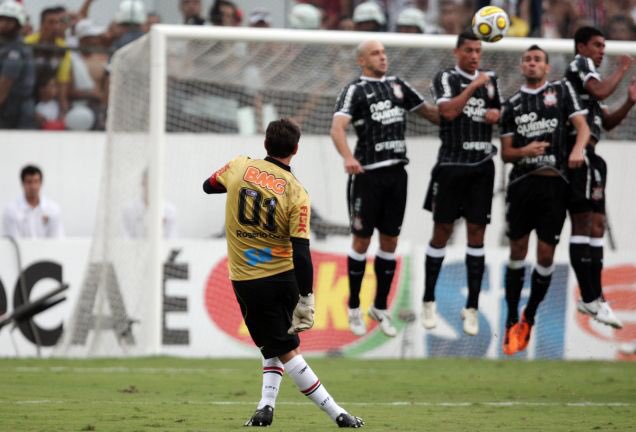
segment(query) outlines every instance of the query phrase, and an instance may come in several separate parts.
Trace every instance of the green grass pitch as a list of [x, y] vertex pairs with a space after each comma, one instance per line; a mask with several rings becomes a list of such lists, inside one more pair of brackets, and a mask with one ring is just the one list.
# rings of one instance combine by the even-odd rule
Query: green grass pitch
[[[366, 420], [365, 431], [636, 431], [636, 364], [625, 362], [497, 361], [474, 359], [381, 360], [359, 360], [347, 358], [308, 358], [309, 362], [329, 391], [343, 407]], [[12, 432], [33, 431], [239, 431], [260, 397], [261, 367], [259, 360], [213, 360], [162, 358], [82, 360], [0, 360], [0, 431]], [[330, 419], [298, 392], [289, 378], [284, 377], [271, 431], [325, 431], [337, 429]]]

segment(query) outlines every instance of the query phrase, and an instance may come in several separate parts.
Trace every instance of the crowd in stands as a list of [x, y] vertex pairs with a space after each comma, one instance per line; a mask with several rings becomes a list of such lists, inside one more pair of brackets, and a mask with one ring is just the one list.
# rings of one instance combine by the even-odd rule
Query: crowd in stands
[[[109, 78], [108, 65], [112, 52], [148, 32], [153, 24], [161, 22], [159, 14], [147, 11], [142, 0], [122, 0], [109, 26], [98, 26], [90, 18], [91, 0], [85, 0], [78, 11], [61, 6], [48, 7], [41, 11], [37, 30], [19, 0], [4, 0], [0, 5], [0, 129], [103, 130], [105, 125]], [[588, 0], [391, 0], [299, 0], [290, 10], [285, 21], [290, 28], [371, 31], [391, 31], [426, 34], [457, 34], [466, 28], [475, 10], [489, 4], [501, 6], [510, 13], [512, 22], [509, 36], [563, 38], [571, 37], [575, 29], [582, 25], [593, 25], [604, 30], [609, 40], [636, 40], [636, 0], [610, 0], [601, 2]], [[201, 0], [177, 0], [184, 25], [271, 27], [272, 14], [263, 7], [248, 12], [241, 9], [241, 1], [215, 0], [206, 14]]]

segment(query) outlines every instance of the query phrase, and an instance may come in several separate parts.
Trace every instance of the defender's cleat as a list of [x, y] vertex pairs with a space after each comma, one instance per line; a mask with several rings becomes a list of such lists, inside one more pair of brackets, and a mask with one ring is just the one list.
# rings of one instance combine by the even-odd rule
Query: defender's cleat
[[588, 303], [581, 300], [577, 301], [577, 310], [581, 313], [589, 316], [596, 317], [597, 314], [600, 308], [600, 301], [597, 299], [593, 301]]
[[243, 426], [252, 426], [261, 427], [270, 426], [273, 421], [273, 417], [274, 409], [271, 405], [266, 405], [261, 408], [256, 410], [252, 416]]
[[421, 319], [423, 327], [427, 329], [431, 329], [435, 328], [437, 324], [436, 303], [433, 301], [424, 301], [422, 307]]
[[518, 343], [515, 330], [516, 330], [518, 323], [516, 323], [506, 328], [503, 345], [503, 350], [504, 354], [511, 356], [518, 352]]
[[595, 318], [597, 321], [610, 326], [616, 329], [623, 329], [623, 323], [616, 316], [611, 308], [607, 302], [600, 301], [600, 306]]
[[359, 308], [352, 308], [354, 309], [349, 309], [348, 314], [348, 319], [350, 328], [353, 333], [357, 336], [361, 336], [365, 334], [367, 330], [363, 319], [362, 314]]
[[463, 328], [464, 333], [473, 336], [477, 335], [479, 331], [479, 322], [478, 313], [477, 309], [473, 308], [466, 308], [461, 311], [461, 316], [464, 321]]
[[516, 337], [517, 341], [518, 351], [522, 351], [526, 349], [529, 343], [532, 328], [532, 324], [528, 323], [525, 318], [525, 313], [522, 314], [521, 320], [515, 325], [516, 329]]
[[370, 318], [378, 323], [381, 330], [386, 336], [393, 337], [397, 335], [397, 329], [393, 326], [391, 321], [391, 317], [389, 313], [386, 309], [378, 309], [373, 306], [371, 306], [368, 311], [368, 314]]
[[339, 428], [358, 428], [362, 427], [365, 423], [360, 417], [353, 416], [345, 412], [339, 415], [336, 419], [336, 422]]

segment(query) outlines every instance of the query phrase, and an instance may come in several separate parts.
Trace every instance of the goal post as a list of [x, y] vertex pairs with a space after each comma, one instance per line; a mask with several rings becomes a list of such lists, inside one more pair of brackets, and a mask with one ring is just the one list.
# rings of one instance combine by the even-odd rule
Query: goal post
[[[330, 144], [329, 127], [337, 93], [360, 73], [355, 63], [355, 45], [372, 38], [381, 41], [387, 48], [391, 72], [410, 82], [431, 101], [427, 91], [436, 72], [455, 63], [452, 54], [458, 36], [404, 34], [162, 25], [154, 25], [149, 34], [115, 52], [111, 66], [111, 82], [106, 144], [95, 232], [81, 291], [56, 352], [61, 355], [93, 356], [150, 355], [163, 353], [163, 288], [166, 256], [172, 256], [165, 237], [169, 236], [168, 222], [176, 208], [178, 225], [176, 239], [207, 239], [223, 229], [222, 201], [202, 198], [200, 187], [203, 177], [245, 148], [253, 155], [262, 155], [262, 134], [268, 120], [283, 116], [295, 117], [303, 129], [303, 140], [308, 135], [317, 146], [307, 151], [312, 160], [297, 159], [306, 169], [298, 175], [322, 213], [340, 219], [346, 219], [341, 197], [331, 192], [345, 188], [343, 176], [330, 169], [339, 160]], [[495, 44], [484, 43], [483, 67], [494, 68], [506, 86], [506, 97], [520, 86], [519, 53], [536, 43], [549, 53], [564, 55], [554, 60], [552, 79], [561, 77], [574, 48], [571, 40], [506, 38]], [[427, 176], [437, 148], [414, 145], [409, 140], [409, 154], [415, 155], [410, 167]], [[409, 117], [408, 139], [423, 142], [437, 136], [437, 128], [416, 117]], [[607, 42], [606, 56], [629, 53], [636, 56], [636, 44], [624, 42]], [[636, 138], [636, 123], [633, 112], [620, 133], [627, 137]], [[417, 188], [415, 202], [424, 197]]]

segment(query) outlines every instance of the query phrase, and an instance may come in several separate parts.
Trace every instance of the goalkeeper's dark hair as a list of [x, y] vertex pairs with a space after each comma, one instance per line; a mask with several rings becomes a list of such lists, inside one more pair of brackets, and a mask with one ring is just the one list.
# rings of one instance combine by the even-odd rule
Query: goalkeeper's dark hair
[[482, 40], [478, 38], [472, 31], [473, 30], [466, 30], [459, 34], [457, 40], [456, 44], [456, 48], [460, 47], [464, 44], [466, 40], [473, 40], [478, 41]]
[[532, 44], [524, 53], [524, 54], [530, 51], [534, 51], [536, 50], [540, 51], [544, 53], [545, 57], [546, 64], [549, 64], [549, 57], [548, 53], [539, 46], [535, 44]]
[[25, 179], [27, 176], [38, 175], [40, 176], [40, 180], [43, 180], [43, 176], [42, 172], [39, 167], [38, 167], [34, 165], [27, 165], [22, 168], [20, 176], [22, 183], [24, 183]]
[[578, 43], [586, 44], [595, 36], [605, 37], [602, 31], [594, 27], [589, 26], [585, 26], [576, 30], [574, 37], [575, 50], [575, 54], [578, 54]]
[[265, 143], [265, 147], [269, 156], [281, 158], [285, 158], [295, 153], [301, 135], [301, 131], [298, 125], [289, 119], [285, 118], [284, 118], [270, 122], [266, 130]]

